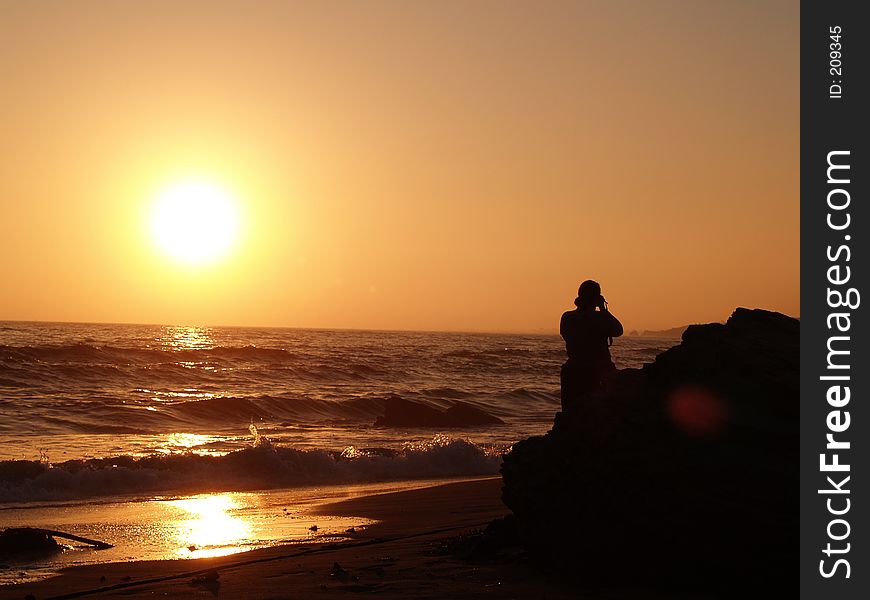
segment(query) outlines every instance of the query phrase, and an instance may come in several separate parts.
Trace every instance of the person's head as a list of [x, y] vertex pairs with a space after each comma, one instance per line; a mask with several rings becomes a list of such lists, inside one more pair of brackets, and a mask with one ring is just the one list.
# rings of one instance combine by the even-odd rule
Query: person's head
[[601, 287], [595, 280], [585, 280], [579, 287], [577, 297], [574, 302], [577, 307], [582, 310], [589, 309], [593, 309], [601, 304]]

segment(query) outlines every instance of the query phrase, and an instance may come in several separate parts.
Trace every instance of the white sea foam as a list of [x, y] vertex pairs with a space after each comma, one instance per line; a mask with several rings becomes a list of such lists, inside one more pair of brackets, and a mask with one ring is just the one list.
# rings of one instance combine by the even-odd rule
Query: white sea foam
[[399, 450], [346, 448], [341, 452], [295, 449], [275, 445], [259, 435], [257, 445], [222, 456], [203, 456], [192, 454], [144, 457], [119, 456], [107, 459], [72, 461], [54, 465], [36, 461], [0, 461], [0, 502], [18, 502], [74, 499], [103, 496], [232, 491], [296, 487], [306, 485], [323, 485], [497, 474], [501, 461], [501, 450], [483, 447], [465, 440], [436, 436], [427, 442], [407, 444]]

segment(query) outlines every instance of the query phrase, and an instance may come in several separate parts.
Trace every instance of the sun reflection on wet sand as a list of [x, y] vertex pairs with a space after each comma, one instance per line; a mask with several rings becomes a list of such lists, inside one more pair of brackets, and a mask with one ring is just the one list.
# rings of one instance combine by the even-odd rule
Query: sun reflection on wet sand
[[252, 549], [249, 545], [253, 537], [253, 529], [251, 523], [237, 515], [239, 510], [243, 507], [232, 494], [217, 494], [197, 496], [170, 501], [169, 504], [183, 510], [185, 514], [176, 524], [177, 536], [179, 544], [177, 555], [186, 558], [198, 558], [228, 555]]
[[[112, 502], [88, 502], [3, 509], [4, 526], [56, 529], [112, 543], [114, 547], [104, 550], [76, 549], [53, 555], [44, 562], [36, 562], [26, 572], [27, 581], [49, 577], [60, 568], [87, 564], [155, 560], [190, 559], [225, 556], [271, 546], [317, 541], [340, 542], [352, 539], [351, 535], [363, 532], [378, 521], [366, 517], [329, 515], [316, 510], [322, 505], [364, 495], [380, 494], [444, 483], [444, 479], [410, 482], [301, 487], [295, 489], [205, 494], [183, 497], [158, 497], [142, 501], [123, 499]], [[13, 574], [17, 581], [20, 571], [16, 569]], [[5, 582], [0, 568], [0, 581]]]

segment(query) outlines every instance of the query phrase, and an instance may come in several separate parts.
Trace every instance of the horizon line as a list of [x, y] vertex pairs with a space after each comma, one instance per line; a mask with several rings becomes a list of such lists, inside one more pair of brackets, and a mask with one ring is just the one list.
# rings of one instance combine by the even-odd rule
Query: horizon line
[[[435, 333], [458, 334], [498, 335], [520, 335], [559, 336], [558, 328], [530, 330], [445, 329], [380, 328], [313, 326], [273, 325], [191, 324], [123, 321], [78, 321], [35, 319], [0, 319], [0, 323], [28, 323], [74, 325], [110, 325], [156, 327], [188, 327], [242, 329], [275, 329], [337, 331], [386, 333]], [[648, 332], [662, 332], [685, 327], [697, 323], [686, 323], [677, 326], [653, 329], [641, 328], [626, 328], [623, 337], [649, 337], [644, 335]]]
[[345, 327], [313, 326], [274, 325], [248, 325], [155, 323], [124, 321], [79, 321], [32, 319], [0, 319], [0, 323], [30, 323], [76, 325], [112, 325], [158, 327], [192, 327], [238, 329], [285, 329], [308, 330], [369, 332], [392, 333], [439, 333], [509, 335], [559, 335], [557, 328], [550, 330], [543, 329], [533, 330], [493, 330], [481, 329], [477, 330], [447, 329], [417, 329], [385, 328]]

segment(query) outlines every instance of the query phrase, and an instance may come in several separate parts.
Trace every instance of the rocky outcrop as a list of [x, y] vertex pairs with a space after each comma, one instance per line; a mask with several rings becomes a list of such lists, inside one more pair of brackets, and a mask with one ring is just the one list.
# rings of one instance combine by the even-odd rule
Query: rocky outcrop
[[552, 564], [569, 567], [585, 582], [627, 580], [677, 586], [703, 582], [763, 585], [774, 584], [796, 592], [798, 560], [799, 321], [778, 313], [738, 308], [725, 324], [690, 325], [679, 344], [640, 369], [617, 371], [606, 388], [574, 414], [558, 413], [551, 432], [517, 443], [503, 461], [503, 500], [515, 516], [520, 537], [534, 554]]
[[28, 527], [11, 527], [0, 532], [0, 557], [15, 559], [44, 557], [62, 550], [62, 546], [55, 541], [56, 537], [77, 542], [91, 546], [98, 550], [113, 548], [112, 544], [103, 541], [95, 540], [56, 530]]
[[455, 402], [447, 410], [442, 410], [420, 403], [394, 396], [386, 399], [384, 409], [384, 415], [376, 419], [375, 426], [380, 427], [445, 428], [458, 428], [504, 424], [501, 419], [490, 414], [465, 402]]
[[58, 552], [63, 548], [45, 530], [26, 527], [4, 529], [0, 534], [0, 558], [43, 556]]

